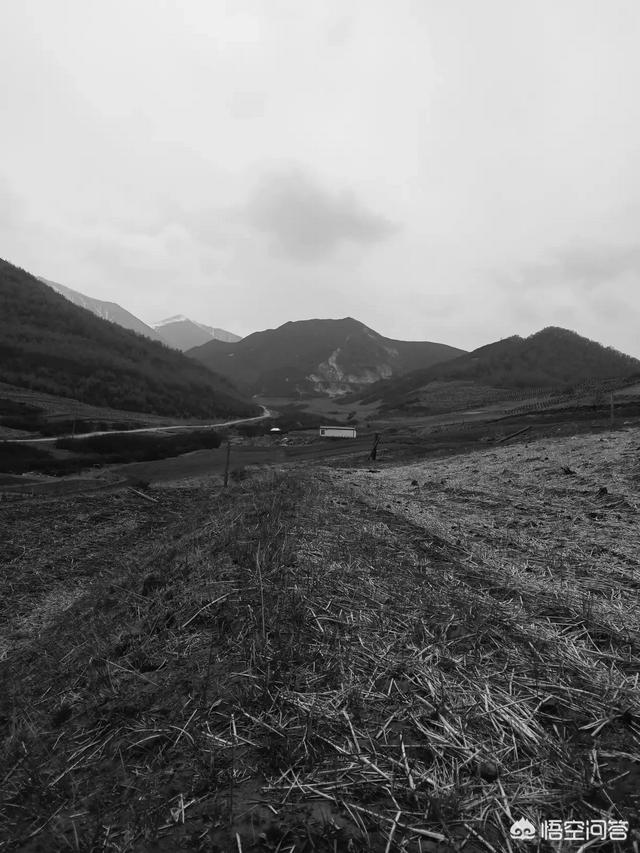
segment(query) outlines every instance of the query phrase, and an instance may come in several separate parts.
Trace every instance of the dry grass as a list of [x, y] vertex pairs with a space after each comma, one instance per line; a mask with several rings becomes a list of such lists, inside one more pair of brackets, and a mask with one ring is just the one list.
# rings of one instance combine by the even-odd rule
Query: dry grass
[[[113, 540], [117, 566], [104, 569], [71, 607], [7, 650], [3, 663], [0, 833], [6, 850], [299, 850], [516, 851], [508, 830], [514, 819], [619, 818], [639, 827], [638, 773], [640, 725], [637, 533], [639, 433], [508, 447], [375, 473], [329, 469], [251, 472], [224, 492], [210, 488], [153, 489], [158, 505], [130, 494], [111, 511], [122, 519], [146, 513], [135, 540]], [[17, 551], [10, 572], [28, 565]], [[633, 849], [637, 835], [610, 850]], [[163, 516], [162, 531], [153, 525], [154, 512]], [[527, 849], [561, 849], [538, 843]]]

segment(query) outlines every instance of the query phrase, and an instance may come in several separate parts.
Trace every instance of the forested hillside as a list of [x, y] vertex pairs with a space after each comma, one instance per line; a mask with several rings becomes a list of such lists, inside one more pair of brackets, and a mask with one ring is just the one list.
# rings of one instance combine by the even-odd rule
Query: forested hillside
[[260, 409], [242, 398], [231, 382], [161, 343], [153, 341], [96, 316], [89, 311], [76, 306], [25, 271], [0, 258], [0, 381], [79, 400], [90, 404], [175, 417], [202, 417], [249, 416], [260, 413]]
[[640, 371], [640, 361], [610, 347], [606, 347], [569, 330], [556, 327], [548, 327], [526, 338], [515, 336], [489, 344], [442, 364], [411, 372], [392, 382], [378, 382], [357, 398], [364, 402], [380, 400], [388, 407], [401, 404], [405, 398], [432, 382], [463, 381], [476, 383], [485, 387], [514, 389], [566, 387], [594, 381], [626, 377]]

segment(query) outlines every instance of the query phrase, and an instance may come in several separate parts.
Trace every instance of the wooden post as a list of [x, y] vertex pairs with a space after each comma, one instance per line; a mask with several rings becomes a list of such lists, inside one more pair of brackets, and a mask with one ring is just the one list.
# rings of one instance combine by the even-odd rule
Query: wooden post
[[224, 477], [224, 486], [226, 487], [228, 484], [229, 467], [230, 457], [230, 440], [227, 441], [226, 457], [226, 461]]
[[375, 432], [374, 437], [374, 442], [369, 458], [374, 461], [376, 460], [377, 456], [377, 449], [380, 439], [380, 434]]

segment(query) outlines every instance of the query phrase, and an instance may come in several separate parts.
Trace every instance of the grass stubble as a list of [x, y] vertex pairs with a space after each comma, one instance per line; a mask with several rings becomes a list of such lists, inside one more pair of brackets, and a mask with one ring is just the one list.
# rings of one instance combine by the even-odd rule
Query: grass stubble
[[[609, 439], [547, 440], [395, 468], [248, 471], [225, 490], [212, 486], [179, 492], [182, 512], [166, 512], [161, 488], [151, 491], [165, 515], [144, 548], [112, 542], [118, 557], [25, 642], [4, 644], [0, 678], [0, 849], [37, 851], [242, 850], [515, 851], [523, 847], [508, 836], [514, 820], [623, 819], [631, 825], [629, 841], [587, 849], [637, 850], [640, 805], [639, 568], [637, 432], [621, 431]], [[527, 850], [581, 849], [579, 844], [527, 843]], [[19, 551], [4, 566], [8, 577], [21, 570]], [[579, 457], [592, 469], [578, 471]]]

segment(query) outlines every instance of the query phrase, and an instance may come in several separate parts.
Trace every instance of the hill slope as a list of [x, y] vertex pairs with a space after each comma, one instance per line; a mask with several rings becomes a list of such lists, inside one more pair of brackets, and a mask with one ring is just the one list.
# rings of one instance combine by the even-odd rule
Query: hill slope
[[44, 283], [76, 305], [92, 312], [97, 316], [110, 321], [153, 340], [163, 341], [162, 336], [154, 329], [132, 314], [117, 303], [100, 300], [86, 295], [60, 284], [38, 276], [38, 280]]
[[430, 366], [459, 356], [465, 351], [439, 343], [400, 341], [385, 338], [353, 318], [348, 317], [340, 320], [323, 319], [289, 322], [277, 328], [254, 333], [236, 343], [213, 341], [188, 351], [189, 355], [230, 379], [248, 392], [274, 396], [287, 396], [313, 393], [335, 396], [364, 388], [382, 378], [400, 375], [416, 368]]
[[240, 336], [234, 334], [223, 329], [211, 327], [203, 324], [197, 323], [182, 315], [178, 315], [154, 324], [154, 331], [168, 344], [174, 348], [185, 351], [204, 344], [214, 339], [227, 342], [236, 342], [241, 340]]
[[27, 272], [0, 259], [0, 381], [62, 396], [101, 406], [180, 417], [248, 416], [259, 413], [257, 407], [241, 398], [231, 382], [165, 346], [96, 316], [88, 310], [78, 307]]
[[401, 405], [412, 395], [434, 382], [466, 382], [485, 387], [509, 389], [554, 388], [614, 378], [623, 378], [640, 371], [640, 361], [568, 330], [556, 327], [548, 327], [526, 338], [515, 336], [481, 347], [446, 363], [411, 372], [394, 382], [379, 382], [357, 398], [364, 402], [382, 401], [385, 409]]

